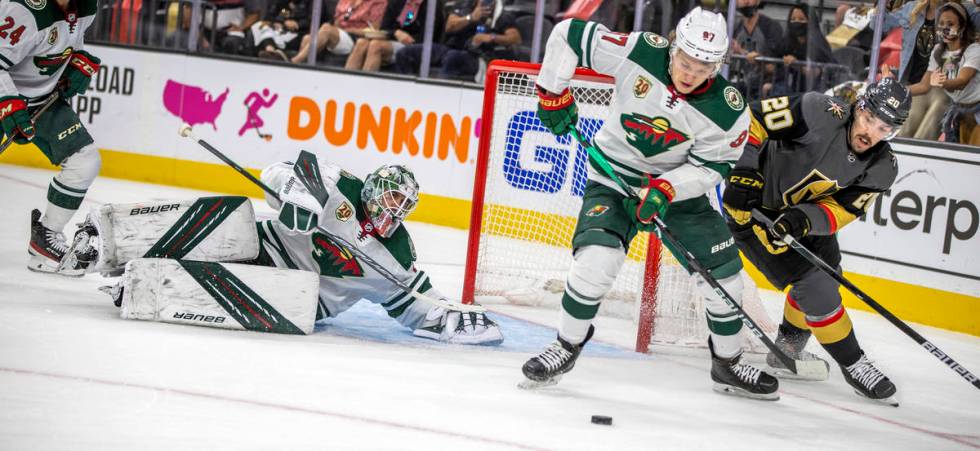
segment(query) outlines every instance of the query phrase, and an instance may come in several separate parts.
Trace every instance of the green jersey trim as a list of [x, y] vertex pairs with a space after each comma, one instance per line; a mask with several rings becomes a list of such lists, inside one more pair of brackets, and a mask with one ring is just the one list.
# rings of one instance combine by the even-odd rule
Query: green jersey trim
[[[55, 0], [44, 0], [40, 9], [30, 4], [36, 4], [38, 0], [11, 0], [10, 2], [23, 6], [32, 16], [39, 31], [48, 28], [58, 22], [66, 21], [65, 15], [57, 5]], [[97, 0], [77, 0], [77, 19], [95, 15], [97, 11]]]
[[690, 157], [700, 163], [705, 167], [719, 173], [723, 178], [727, 177], [729, 173], [736, 163], [735, 161], [712, 161], [701, 158], [693, 154], [689, 154]]
[[700, 94], [686, 97], [687, 102], [711, 121], [725, 131], [729, 131], [744, 113], [746, 108], [746, 103], [740, 92], [735, 88], [723, 77], [718, 75], [708, 90]]
[[570, 46], [578, 57], [577, 66], [583, 66], [582, 43], [586, 22], [579, 19], [573, 19], [570, 25], [567, 39]]
[[664, 85], [668, 86], [672, 83], [667, 70], [669, 65], [669, 47], [655, 47], [649, 43], [647, 39], [639, 39], [627, 57], [631, 61], [653, 76]]

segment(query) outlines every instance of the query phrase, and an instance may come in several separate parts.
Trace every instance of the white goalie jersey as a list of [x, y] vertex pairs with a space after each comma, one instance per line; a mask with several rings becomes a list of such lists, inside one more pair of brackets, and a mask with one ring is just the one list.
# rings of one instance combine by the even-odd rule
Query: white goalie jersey
[[[276, 219], [259, 222], [259, 236], [263, 251], [278, 267], [300, 269], [314, 272], [320, 275], [320, 315], [334, 316], [348, 309], [362, 298], [383, 306], [389, 315], [408, 327], [415, 328], [434, 305], [407, 294], [368, 264], [356, 256], [341, 243], [335, 242], [322, 233], [315, 231], [309, 234], [296, 233], [289, 230]], [[433, 288], [426, 273], [415, 267], [416, 253], [410, 236], [404, 226], [400, 226], [389, 238], [383, 238], [376, 233], [362, 206], [361, 197], [362, 181], [335, 165], [319, 163], [320, 181], [328, 196], [322, 211], [318, 212], [319, 226], [357, 248], [359, 252], [372, 259], [406, 285], [419, 292], [437, 299], [444, 299], [443, 295]], [[277, 192], [294, 172], [292, 163], [279, 163], [266, 168], [262, 174], [262, 180]], [[268, 199], [271, 206], [278, 209], [281, 205], [274, 199]]]

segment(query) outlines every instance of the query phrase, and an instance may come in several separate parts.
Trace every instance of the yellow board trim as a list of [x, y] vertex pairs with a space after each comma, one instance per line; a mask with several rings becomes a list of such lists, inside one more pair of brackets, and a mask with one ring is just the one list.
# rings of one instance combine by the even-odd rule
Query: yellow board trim
[[[980, 298], [866, 275], [844, 272], [847, 278], [901, 319], [973, 335], [980, 336]], [[103, 163], [100, 175], [110, 177], [198, 189], [223, 193], [261, 197], [262, 191], [223, 164], [198, 162], [101, 149]], [[411, 220], [462, 229], [469, 228], [470, 201], [441, 196], [423, 194], [418, 208], [411, 216]], [[34, 145], [22, 146], [15, 144], [0, 156], [0, 162], [56, 170]], [[743, 257], [746, 269], [761, 288], [776, 289]], [[843, 289], [844, 305], [848, 308], [871, 311], [867, 305]], [[254, 175], [259, 176], [259, 170], [248, 169]]]

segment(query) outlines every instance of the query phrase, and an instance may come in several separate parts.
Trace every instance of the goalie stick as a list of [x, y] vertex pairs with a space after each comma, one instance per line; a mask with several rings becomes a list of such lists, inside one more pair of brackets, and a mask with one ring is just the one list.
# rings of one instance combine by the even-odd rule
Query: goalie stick
[[[917, 332], [864, 292], [793, 237], [787, 234], [779, 238], [791, 247], [812, 264], [828, 274], [860, 300], [865, 303], [924, 348], [932, 355], [941, 361], [971, 384], [980, 390], [980, 379], [936, 346]], [[753, 209], [751, 213], [752, 217], [766, 226], [771, 232], [774, 222], [757, 209]]]
[[[417, 298], [422, 299], [450, 310], [465, 312], [483, 313], [487, 310], [482, 305], [457, 303], [431, 297], [420, 292], [396, 278], [393, 274], [376, 261], [365, 254], [352, 244], [343, 238], [336, 235], [317, 225], [316, 230], [325, 235], [330, 239], [344, 246], [354, 255], [360, 259], [405, 293]], [[183, 124], [179, 131], [180, 136], [192, 139], [203, 148], [207, 150], [264, 191], [277, 200], [280, 200], [278, 193], [274, 191], [250, 173], [207, 142], [194, 136], [191, 126], [187, 124]]]
[[[700, 263], [694, 256], [673, 234], [659, 216], [654, 215], [654, 220], [660, 236], [664, 239], [686, 259], [691, 271], [695, 272], [703, 278], [725, 302], [728, 306], [734, 310], [747, 328], [793, 373], [802, 377], [814, 377], [826, 374], [826, 368], [821, 360], [797, 360], [790, 357], [776, 346], [765, 334], [758, 325], [708, 271]], [[588, 155], [602, 168], [606, 175], [616, 183], [627, 195], [638, 199], [637, 193], [616, 174], [607, 160], [594, 148], [592, 144], [581, 136], [577, 129], [573, 128], [570, 133], [586, 150]]]
[[[56, 91], [49, 96], [41, 106], [31, 117], [31, 123], [36, 122], [38, 118], [60, 98], [60, 91]], [[13, 137], [10, 137], [0, 144], [0, 154], [3, 154], [5, 151], [14, 141]]]

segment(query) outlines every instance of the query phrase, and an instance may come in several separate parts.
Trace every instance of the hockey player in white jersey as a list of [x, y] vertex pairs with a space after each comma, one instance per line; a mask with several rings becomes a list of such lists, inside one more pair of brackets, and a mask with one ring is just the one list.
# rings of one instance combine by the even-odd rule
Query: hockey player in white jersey
[[[0, 120], [5, 137], [19, 144], [34, 143], [53, 165], [60, 166], [61, 170], [50, 182], [47, 195], [47, 206], [43, 214], [37, 209], [33, 210], [31, 232], [28, 250], [31, 257], [27, 269], [43, 272], [59, 272], [60, 263], [68, 247], [61, 231], [78, 208], [101, 166], [100, 156], [93, 140], [66, 99], [86, 92], [92, 77], [99, 69], [100, 60], [83, 49], [83, 35], [96, 16], [97, 0], [11, 0], [0, 3], [0, 75]], [[34, 121], [31, 117], [52, 96], [61, 96]], [[82, 275], [79, 268], [62, 268], [61, 274]]]
[[[72, 255], [91, 271], [111, 271], [128, 262], [122, 283], [110, 290], [124, 317], [287, 333], [295, 328], [276, 328], [288, 318], [301, 317], [311, 321], [299, 330], [312, 330], [312, 320], [337, 316], [363, 299], [381, 305], [389, 316], [421, 337], [458, 344], [498, 344], [504, 340], [498, 325], [484, 314], [453, 302], [433, 287], [427, 274], [415, 266], [416, 253], [407, 229], [402, 223], [418, 202], [419, 187], [413, 174], [404, 166], [386, 165], [369, 174], [363, 182], [337, 166], [318, 162], [314, 154], [303, 151], [295, 163], [276, 163], [262, 170], [261, 181], [277, 193], [281, 201], [269, 196], [267, 202], [279, 211], [279, 218], [257, 222], [247, 219], [252, 210], [246, 199], [233, 197], [201, 198], [193, 202], [106, 206], [94, 210], [76, 235], [77, 251]], [[253, 295], [229, 287], [260, 285], [274, 277], [297, 277], [285, 269], [319, 276], [318, 288], [311, 295], [301, 277], [266, 293], [255, 287]], [[266, 311], [283, 315], [263, 316], [260, 322], [235, 307], [237, 298], [256, 298]], [[242, 265], [186, 264], [183, 260], [242, 261], [268, 268], [246, 268]], [[234, 282], [214, 284], [209, 281], [219, 272], [234, 274]], [[178, 259], [163, 271], [159, 258]], [[405, 291], [387, 278], [392, 276], [412, 291]], [[178, 289], [181, 280], [188, 280], [189, 289]]]
[[[568, 85], [577, 66], [584, 66], [615, 78], [615, 92], [606, 121], [594, 137], [595, 146], [625, 182], [639, 190], [639, 202], [628, 196], [592, 161], [573, 241], [574, 261], [567, 277], [556, 341], [540, 354], [527, 361], [522, 369], [531, 386], [554, 383], [573, 367], [583, 347], [593, 334], [592, 322], [603, 296], [609, 291], [624, 261], [628, 246], [638, 230], [653, 231], [653, 216], [660, 216], [676, 236], [733, 296], [740, 299], [742, 265], [731, 235], [719, 213], [710, 206], [706, 193], [721, 181], [741, 155], [750, 121], [742, 95], [718, 74], [730, 45], [723, 16], [696, 8], [679, 21], [674, 42], [652, 33], [617, 34], [594, 22], [567, 20], [556, 26], [548, 41], [545, 57], [537, 81], [540, 99], [538, 112], [542, 123], [557, 135], [564, 135], [577, 124], [577, 109]], [[743, 324], [737, 314], [699, 277], [697, 283], [705, 299], [712, 362], [711, 377], [716, 391], [760, 399], [778, 399], [776, 378], [740, 361], [742, 350], [738, 334]]]

